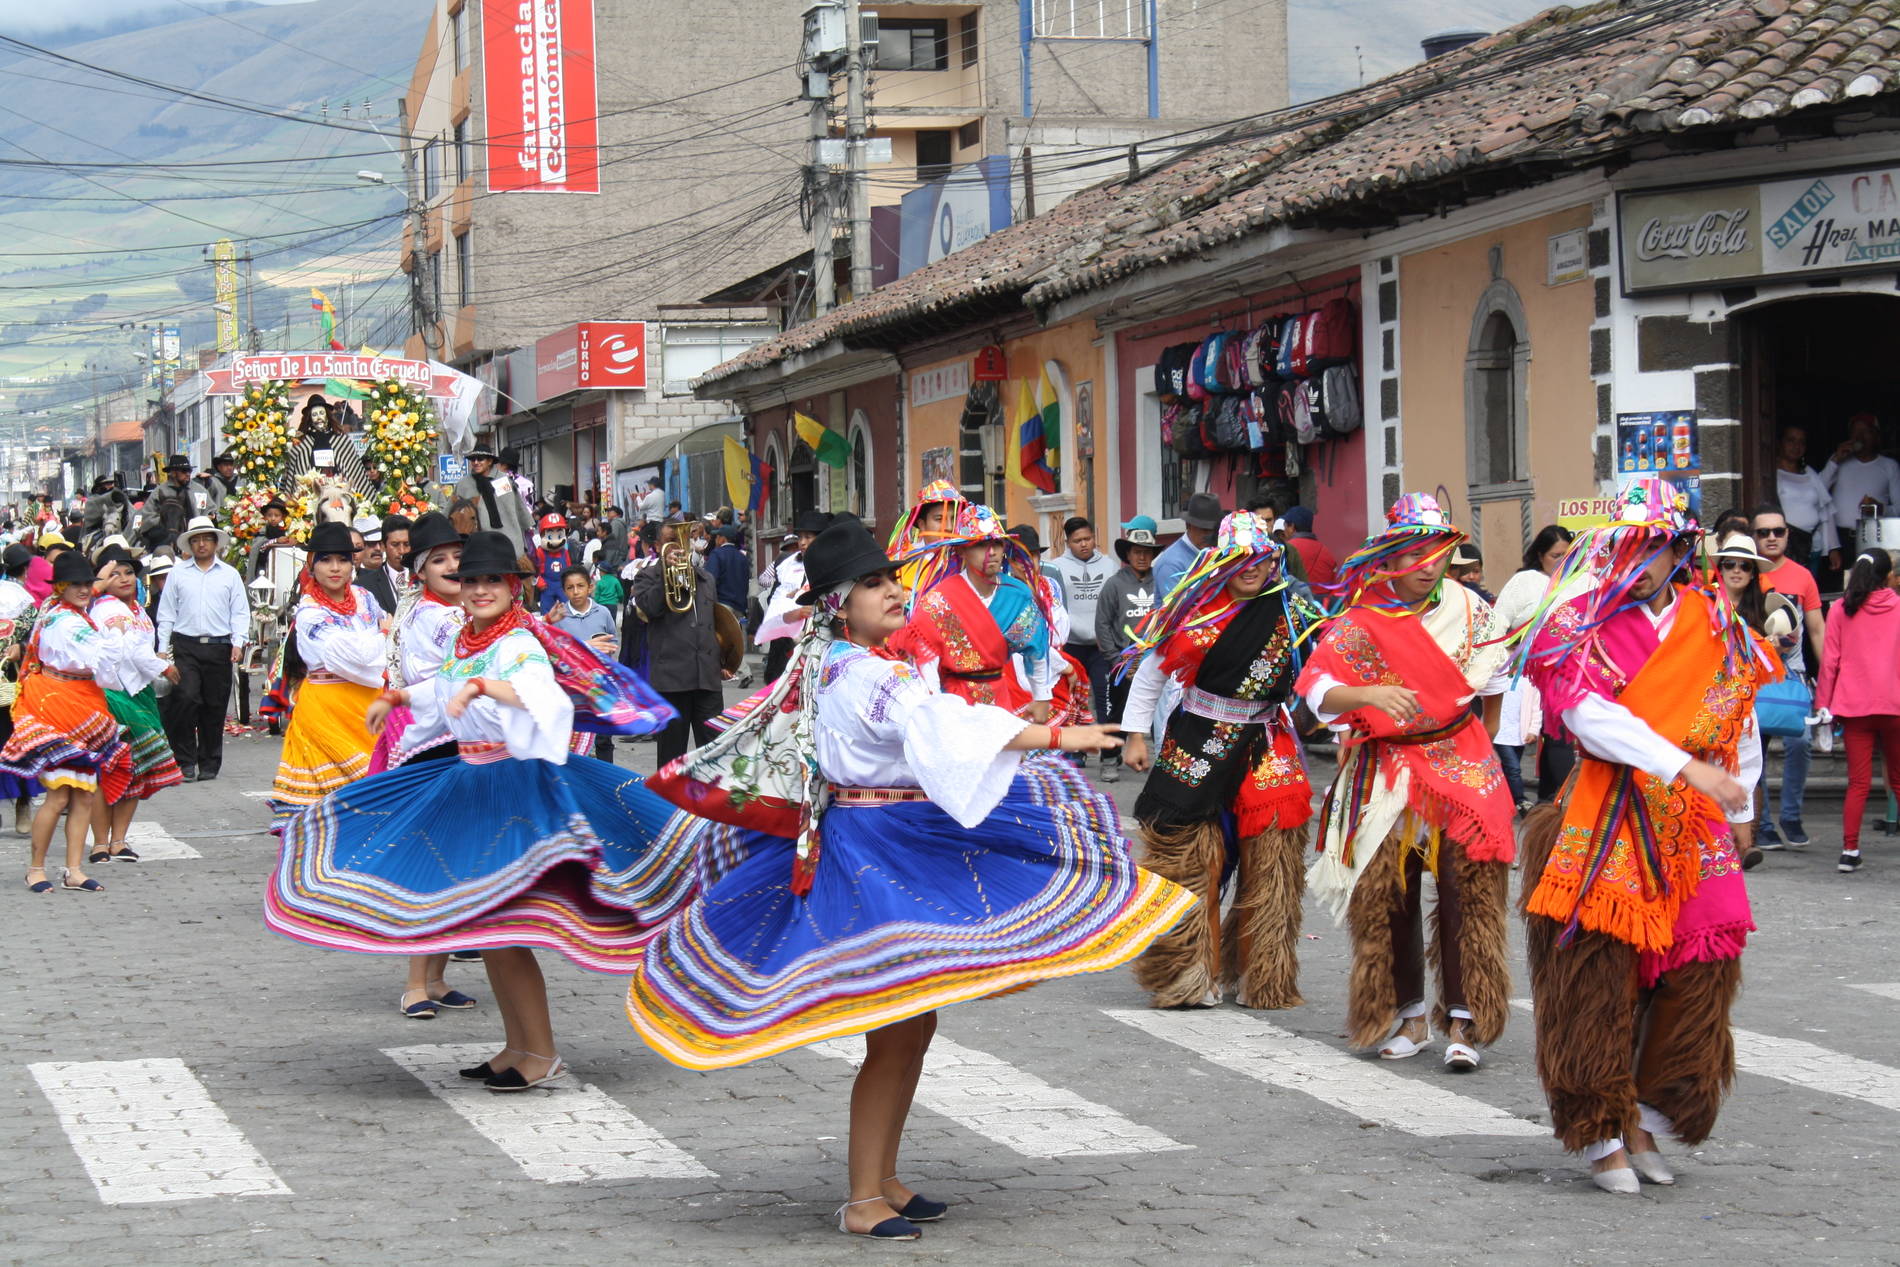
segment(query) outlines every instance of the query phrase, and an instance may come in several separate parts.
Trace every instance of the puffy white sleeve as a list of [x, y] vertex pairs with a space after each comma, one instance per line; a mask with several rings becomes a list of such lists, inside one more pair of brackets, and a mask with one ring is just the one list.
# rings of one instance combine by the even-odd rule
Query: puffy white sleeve
[[[349, 623], [313, 603], [305, 602], [296, 611], [295, 626], [299, 650], [308, 665], [319, 665], [330, 673], [361, 685], [382, 686], [385, 677], [386, 639], [374, 624], [362, 625]], [[381, 611], [368, 596], [363, 596], [375, 620]]]
[[875, 735], [901, 740], [905, 765], [927, 797], [965, 828], [974, 828], [996, 808], [1016, 774], [1021, 754], [1003, 748], [1030, 723], [1003, 709], [932, 691], [918, 673], [903, 664], [878, 665], [854, 669], [852, 685], [865, 695], [863, 719]]
[[498, 721], [509, 755], [518, 759], [540, 759], [556, 764], [566, 764], [573, 727], [573, 705], [557, 682], [545, 652], [530, 633], [512, 632], [492, 673], [513, 688], [522, 703], [520, 708], [501, 705], [490, 699], [477, 699], [470, 709], [494, 710], [493, 720]]
[[805, 620], [787, 620], [801, 609], [794, 600], [805, 590], [805, 572], [801, 556], [781, 559], [778, 563], [778, 587], [770, 603], [762, 613], [759, 627], [755, 636], [755, 643], [761, 647], [779, 638], [796, 637], [805, 629]]
[[[1590, 693], [1560, 715], [1564, 726], [1584, 749], [1603, 760], [1632, 766], [1666, 782], [1674, 781], [1691, 759], [1689, 754], [1663, 738], [1621, 704], [1600, 694]], [[1755, 759], [1759, 770], [1759, 742], [1757, 738]]]
[[103, 688], [123, 689], [118, 678], [122, 639], [116, 631], [101, 627], [94, 627], [75, 615], [47, 620], [39, 636], [39, 654], [41, 661], [55, 669], [71, 673], [90, 672]]
[[1738, 768], [1735, 781], [1751, 793], [1750, 800], [1741, 810], [1725, 812], [1730, 823], [1749, 823], [1755, 820], [1755, 811], [1752, 794], [1761, 777], [1764, 764], [1764, 757], [1759, 729], [1751, 716], [1744, 728], [1738, 743]]
[[1167, 678], [1159, 666], [1158, 659], [1152, 652], [1142, 658], [1132, 676], [1120, 724], [1127, 733], [1144, 733], [1151, 729], [1155, 711]]
[[118, 654], [115, 669], [111, 676], [116, 679], [116, 688], [127, 694], [135, 694], [164, 674], [169, 665], [157, 652], [151, 632], [135, 622], [124, 602], [114, 599], [110, 607], [103, 604], [95, 608], [95, 616], [102, 628], [119, 637]]
[[1345, 729], [1335, 725], [1342, 713], [1328, 712], [1322, 708], [1322, 702], [1331, 691], [1346, 684], [1329, 675], [1320, 673], [1314, 679], [1303, 695], [1303, 699], [1318, 721], [1336, 730]]

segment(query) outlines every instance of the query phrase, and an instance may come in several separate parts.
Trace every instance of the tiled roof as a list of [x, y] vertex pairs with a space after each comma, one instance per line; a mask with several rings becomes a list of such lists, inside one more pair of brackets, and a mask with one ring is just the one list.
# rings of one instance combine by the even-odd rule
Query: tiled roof
[[1043, 216], [1012, 227], [748, 351], [705, 376], [708, 383], [809, 350], [837, 338], [871, 343], [878, 332], [971, 303], [1018, 301], [1037, 308], [1271, 227], [1359, 228], [1388, 224], [1400, 213], [1431, 210], [1591, 165], [1662, 132], [1719, 131], [1900, 89], [1900, 0], [1608, 0], [1589, 6], [1553, 8], [1520, 25], [1357, 90], [1249, 121], [1135, 179], [1105, 183], [1076, 195]]

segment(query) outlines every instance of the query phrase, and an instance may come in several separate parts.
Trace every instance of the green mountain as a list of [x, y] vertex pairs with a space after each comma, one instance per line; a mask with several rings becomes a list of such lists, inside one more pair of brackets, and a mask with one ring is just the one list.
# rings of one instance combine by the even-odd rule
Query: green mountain
[[[345, 331], [358, 340], [369, 337], [370, 316], [398, 308], [405, 288], [395, 277], [395, 245], [402, 208], [397, 114], [432, 7], [430, 0], [335, 0], [248, 7], [175, 0], [155, 14], [116, 18], [110, 33], [35, 29], [21, 20], [0, 22], [0, 419], [90, 396], [97, 379], [136, 377], [154, 325], [178, 325], [185, 351], [213, 342], [208, 245], [227, 236], [254, 256], [253, 318], [270, 345], [311, 346], [316, 338], [306, 288], [349, 289], [366, 316]], [[358, 170], [379, 170], [392, 186], [363, 183]]]

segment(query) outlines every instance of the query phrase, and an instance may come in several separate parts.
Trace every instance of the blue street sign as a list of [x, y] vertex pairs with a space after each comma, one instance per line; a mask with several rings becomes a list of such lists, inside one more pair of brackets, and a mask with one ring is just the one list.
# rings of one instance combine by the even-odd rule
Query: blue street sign
[[467, 458], [450, 454], [439, 454], [437, 462], [437, 483], [447, 485], [454, 485], [468, 474]]

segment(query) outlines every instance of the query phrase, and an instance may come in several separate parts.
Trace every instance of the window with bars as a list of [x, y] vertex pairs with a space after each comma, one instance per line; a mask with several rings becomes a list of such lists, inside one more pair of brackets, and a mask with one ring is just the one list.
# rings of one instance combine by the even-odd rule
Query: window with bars
[[470, 174], [469, 151], [466, 120], [455, 124], [453, 131], [453, 145], [456, 179], [458, 184], [468, 180]]
[[466, 306], [471, 303], [473, 291], [472, 280], [471, 230], [455, 237], [455, 255], [458, 305]]

